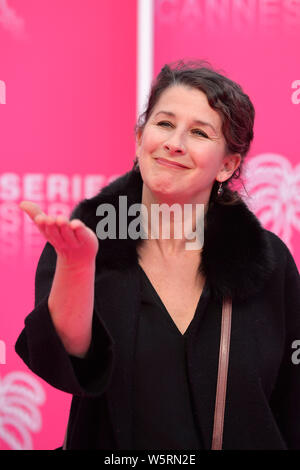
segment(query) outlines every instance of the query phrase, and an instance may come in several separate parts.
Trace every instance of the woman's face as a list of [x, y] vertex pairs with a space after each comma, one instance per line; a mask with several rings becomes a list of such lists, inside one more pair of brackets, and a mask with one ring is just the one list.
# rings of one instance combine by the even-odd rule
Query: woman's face
[[[144, 128], [143, 132], [138, 135], [137, 144], [137, 154], [141, 175], [144, 183], [157, 198], [164, 201], [207, 203], [209, 198], [212, 187], [216, 179], [221, 182], [227, 180], [239, 165], [240, 161], [240, 155], [226, 155], [226, 142], [221, 130], [222, 122], [218, 113], [210, 107], [206, 95], [197, 89], [176, 85], [165, 90], [156, 104]], [[185, 167], [173, 166], [175, 162]], [[159, 159], [166, 159], [167, 163]]]

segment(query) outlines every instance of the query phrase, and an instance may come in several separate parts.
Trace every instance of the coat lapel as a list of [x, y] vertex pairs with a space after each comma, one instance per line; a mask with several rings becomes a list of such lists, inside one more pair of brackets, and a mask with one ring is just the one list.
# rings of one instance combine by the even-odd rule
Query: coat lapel
[[136, 336], [138, 315], [140, 306], [140, 289], [139, 278], [137, 269], [128, 269], [123, 271], [109, 270], [105, 270], [101, 275], [97, 277], [95, 285], [97, 309], [104, 324], [113, 338], [114, 343], [115, 357], [114, 368], [107, 396], [110, 413], [117, 442], [120, 449], [128, 449], [132, 448], [132, 415], [133, 405], [132, 401], [133, 393], [133, 382], [134, 348]]

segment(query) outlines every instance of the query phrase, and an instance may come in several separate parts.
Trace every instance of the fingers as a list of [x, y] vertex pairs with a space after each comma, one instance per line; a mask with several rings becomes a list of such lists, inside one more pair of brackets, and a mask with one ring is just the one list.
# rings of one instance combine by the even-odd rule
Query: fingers
[[95, 235], [81, 220], [77, 219], [69, 220], [66, 216], [60, 215], [55, 217], [45, 214], [37, 204], [30, 201], [22, 201], [19, 206], [33, 221], [41, 233], [47, 240], [55, 248], [57, 252], [65, 254], [74, 248], [78, 248], [86, 243], [91, 244], [95, 243]]
[[76, 236], [73, 228], [71, 224], [67, 218], [62, 216], [58, 216], [57, 219], [57, 223], [59, 230], [61, 236], [65, 243], [70, 246], [76, 246], [76, 248], [80, 244]]
[[56, 218], [48, 216], [44, 223], [44, 229], [45, 235], [47, 239], [54, 247], [59, 253], [65, 253], [70, 250], [74, 248], [79, 248], [80, 244], [69, 221], [66, 217], [62, 216], [57, 216]]
[[89, 228], [82, 222], [78, 219], [73, 219], [70, 223], [72, 229], [74, 230], [74, 234], [79, 243], [82, 244], [86, 242], [90, 239], [91, 235], [93, 237], [94, 236], [93, 232], [92, 234], [89, 232], [91, 232]]
[[29, 215], [29, 216], [34, 222], [35, 217], [38, 215], [46, 215], [42, 210], [37, 204], [30, 201], [22, 201], [19, 205], [20, 208]]

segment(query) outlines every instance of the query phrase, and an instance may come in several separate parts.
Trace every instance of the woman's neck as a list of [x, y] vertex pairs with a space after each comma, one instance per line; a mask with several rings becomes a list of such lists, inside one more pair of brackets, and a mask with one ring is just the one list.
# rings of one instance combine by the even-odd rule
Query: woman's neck
[[167, 255], [177, 255], [185, 251], [201, 251], [203, 243], [204, 223], [204, 218], [207, 208], [207, 204], [197, 202], [185, 201], [179, 201], [169, 197], [163, 198], [159, 198], [151, 192], [147, 186], [143, 183], [142, 197], [143, 211], [143, 227], [145, 232], [147, 226], [147, 243], [158, 245], [159, 250]]

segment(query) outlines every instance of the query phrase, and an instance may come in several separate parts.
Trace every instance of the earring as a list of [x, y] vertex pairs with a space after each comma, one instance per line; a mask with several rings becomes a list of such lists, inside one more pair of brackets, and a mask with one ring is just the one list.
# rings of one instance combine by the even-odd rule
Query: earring
[[217, 193], [218, 196], [221, 196], [223, 192], [222, 183], [223, 182], [219, 183], [219, 185]]
[[135, 167], [133, 167], [135, 171], [140, 171], [139, 168], [139, 163], [137, 155], [134, 161], [133, 159], [134, 166]]

